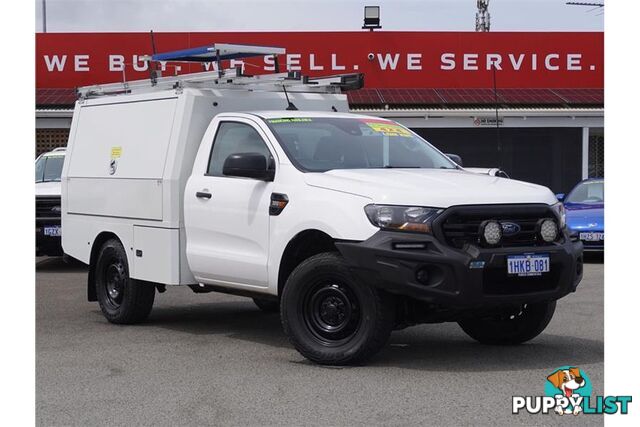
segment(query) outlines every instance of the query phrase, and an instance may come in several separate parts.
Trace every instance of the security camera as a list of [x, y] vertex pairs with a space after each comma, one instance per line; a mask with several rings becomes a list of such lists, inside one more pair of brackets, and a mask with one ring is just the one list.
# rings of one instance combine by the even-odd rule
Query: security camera
[[374, 53], [369, 53], [367, 56], [367, 57], [371, 62], [375, 57]]

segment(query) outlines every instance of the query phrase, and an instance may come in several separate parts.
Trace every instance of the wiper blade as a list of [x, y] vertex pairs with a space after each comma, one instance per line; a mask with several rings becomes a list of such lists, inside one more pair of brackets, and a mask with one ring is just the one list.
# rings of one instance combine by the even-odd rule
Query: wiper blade
[[422, 168], [419, 166], [400, 166], [390, 165], [386, 165], [382, 167], [385, 168], [404, 168], [402, 169], [408, 168], [413, 169]]

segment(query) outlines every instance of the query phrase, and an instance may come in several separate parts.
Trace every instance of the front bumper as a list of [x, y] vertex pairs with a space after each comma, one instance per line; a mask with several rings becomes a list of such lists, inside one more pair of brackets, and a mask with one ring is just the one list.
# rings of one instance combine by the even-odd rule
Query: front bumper
[[45, 235], [45, 227], [61, 226], [61, 221], [60, 217], [53, 217], [49, 218], [41, 217], [36, 219], [36, 256], [41, 256], [45, 255], [50, 256], [59, 256], [63, 255], [63, 251], [61, 243], [61, 236], [49, 236]]
[[[583, 246], [581, 242], [572, 241], [566, 232], [562, 242], [546, 246], [486, 248], [470, 245], [460, 250], [442, 243], [433, 236], [398, 232], [380, 231], [364, 242], [337, 242], [336, 246], [357, 276], [367, 283], [395, 294], [403, 295], [447, 308], [471, 309], [556, 300], [575, 290], [582, 277], [582, 258]], [[507, 255], [518, 255], [528, 253], [549, 254], [551, 264], [550, 271], [541, 276], [521, 277], [507, 275]]]

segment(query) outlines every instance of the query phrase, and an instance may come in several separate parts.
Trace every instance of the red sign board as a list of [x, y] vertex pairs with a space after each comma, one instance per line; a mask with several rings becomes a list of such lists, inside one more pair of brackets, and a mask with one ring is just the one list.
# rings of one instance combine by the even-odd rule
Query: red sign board
[[[493, 88], [494, 71], [497, 86], [501, 88], [602, 88], [604, 84], [604, 33], [600, 32], [502, 32], [486, 33], [464, 32], [363, 32], [176, 33], [154, 33], [157, 52], [162, 52], [203, 46], [214, 43], [253, 44], [286, 48], [287, 53], [278, 59], [282, 69], [299, 70], [308, 75], [325, 75], [357, 72], [365, 74], [365, 86], [379, 88]], [[36, 88], [63, 88], [127, 80], [145, 79], [149, 76], [146, 63], [139, 58], [152, 52], [150, 35], [146, 33], [38, 33], [36, 37]], [[243, 60], [245, 74], [262, 74], [274, 71], [273, 59], [268, 56]], [[163, 75], [215, 69], [215, 64], [191, 64], [169, 63], [164, 65]], [[224, 61], [224, 68], [242, 63]]]

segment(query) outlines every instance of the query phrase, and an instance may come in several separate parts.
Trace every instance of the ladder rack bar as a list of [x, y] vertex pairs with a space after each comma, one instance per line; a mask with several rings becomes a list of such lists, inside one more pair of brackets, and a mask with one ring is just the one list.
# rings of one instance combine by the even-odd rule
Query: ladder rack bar
[[215, 88], [278, 91], [284, 86], [294, 92], [335, 93], [341, 90], [357, 89], [363, 86], [363, 74], [347, 74], [313, 78], [303, 77], [299, 75], [294, 76], [290, 73], [282, 73], [251, 76], [238, 75], [237, 68], [223, 70], [220, 74], [216, 71], [212, 71], [157, 78], [155, 85], [147, 79], [83, 87], [76, 89], [80, 98], [84, 98], [131, 93], [142, 93], [187, 87], [202, 88]]

